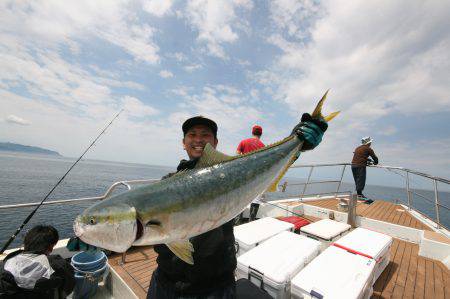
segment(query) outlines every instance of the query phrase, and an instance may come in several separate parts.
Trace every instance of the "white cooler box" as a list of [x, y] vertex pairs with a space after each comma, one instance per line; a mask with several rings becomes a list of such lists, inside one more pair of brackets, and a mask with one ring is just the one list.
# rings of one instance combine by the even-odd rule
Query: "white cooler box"
[[307, 225], [300, 228], [300, 234], [301, 234], [319, 241], [321, 241], [322, 245], [322, 249], [324, 249], [330, 245], [332, 241], [333, 242], [338, 239], [350, 230], [351, 226], [347, 224], [332, 220], [328, 219], [324, 219]]
[[385, 269], [389, 262], [390, 258], [390, 249], [394, 238], [384, 234], [363, 228], [357, 228], [334, 243], [334, 245], [341, 248], [357, 254], [364, 255], [368, 257], [373, 258], [376, 262], [374, 280], [373, 284]]
[[267, 240], [258, 246], [238, 257], [237, 262], [237, 278], [247, 278], [254, 284], [268, 292], [268, 294], [275, 298], [290, 298], [290, 282], [292, 278], [312, 260], [320, 253], [320, 242], [311, 239], [291, 232], [283, 232]]
[[291, 290], [292, 298], [319, 298], [332, 299], [330, 298], [343, 299], [370, 298], [373, 292], [372, 288], [373, 276], [375, 261], [364, 256], [353, 254], [334, 246], [330, 246], [309, 264], [292, 279], [291, 286]]
[[285, 231], [293, 231], [295, 225], [289, 223], [272, 218], [266, 217], [261, 219], [237, 226], [234, 227], [234, 234], [237, 248], [236, 252], [237, 256], [239, 256], [244, 253], [258, 245], [262, 242], [279, 233]]

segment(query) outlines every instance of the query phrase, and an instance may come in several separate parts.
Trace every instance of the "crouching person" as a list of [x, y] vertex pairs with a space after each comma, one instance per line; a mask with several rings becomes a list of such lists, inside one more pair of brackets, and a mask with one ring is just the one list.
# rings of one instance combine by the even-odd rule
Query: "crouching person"
[[29, 230], [25, 236], [24, 241], [24, 250], [18, 250], [9, 254], [4, 260], [3, 266], [0, 270], [0, 298], [28, 298], [32, 299], [37, 298], [50, 298], [55, 299], [64, 298], [71, 293], [75, 285], [74, 271], [71, 265], [59, 255], [50, 255], [59, 238], [57, 230], [51, 226], [38, 225]]

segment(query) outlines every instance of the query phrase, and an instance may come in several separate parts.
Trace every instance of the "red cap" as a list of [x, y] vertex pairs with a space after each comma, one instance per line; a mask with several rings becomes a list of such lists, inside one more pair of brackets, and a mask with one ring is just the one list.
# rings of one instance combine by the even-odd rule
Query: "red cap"
[[254, 135], [258, 135], [258, 136], [262, 135], [262, 127], [258, 125], [254, 125], [252, 128], [252, 134]]

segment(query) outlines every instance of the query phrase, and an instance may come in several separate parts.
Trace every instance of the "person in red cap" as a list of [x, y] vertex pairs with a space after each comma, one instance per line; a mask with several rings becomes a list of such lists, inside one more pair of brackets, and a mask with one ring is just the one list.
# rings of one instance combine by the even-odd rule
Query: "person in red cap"
[[[252, 133], [253, 137], [251, 138], [245, 139], [240, 142], [237, 149], [237, 154], [245, 154], [256, 150], [260, 148], [265, 147], [264, 143], [260, 140], [262, 133], [262, 127], [258, 125], [254, 125], [252, 128]], [[255, 220], [259, 207], [259, 199], [257, 198], [251, 203], [250, 210], [249, 221]], [[242, 212], [238, 219], [239, 222], [242, 221]]]
[[262, 127], [258, 125], [254, 125], [252, 128], [252, 133], [253, 137], [246, 139], [242, 140], [239, 144], [237, 148], [237, 154], [245, 154], [256, 150], [265, 146], [263, 142], [260, 140], [262, 133]]

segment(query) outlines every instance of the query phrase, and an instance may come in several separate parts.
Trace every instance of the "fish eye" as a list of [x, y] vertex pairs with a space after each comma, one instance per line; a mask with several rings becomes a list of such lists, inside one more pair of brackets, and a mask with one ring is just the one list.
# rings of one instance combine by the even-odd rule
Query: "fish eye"
[[96, 220], [95, 217], [91, 217], [91, 220], [90, 218], [89, 223], [93, 225], [96, 224]]

